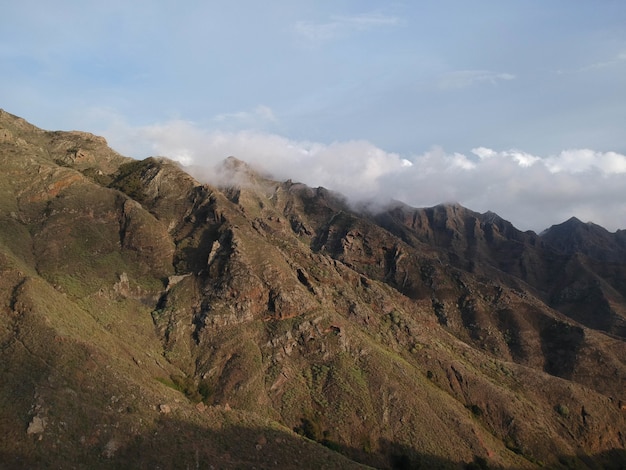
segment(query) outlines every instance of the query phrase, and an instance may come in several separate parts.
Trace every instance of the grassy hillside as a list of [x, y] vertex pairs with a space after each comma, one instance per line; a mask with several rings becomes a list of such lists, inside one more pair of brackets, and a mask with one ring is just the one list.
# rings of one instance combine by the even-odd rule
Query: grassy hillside
[[[0, 460], [12, 468], [391, 468], [619, 468], [626, 463], [626, 344], [620, 329], [626, 307], [621, 288], [625, 264], [613, 259], [610, 265], [584, 254], [565, 253], [533, 233], [523, 233], [492, 214], [477, 214], [458, 206], [415, 209], [399, 206], [374, 214], [348, 206], [341, 197], [326, 190], [268, 180], [233, 158], [225, 160], [223, 170], [236, 185], [214, 187], [200, 184], [167, 159], [130, 160], [113, 152], [102, 139], [85, 133], [44, 132], [5, 112], [0, 114], [0, 263], [0, 432]], [[585, 286], [598, 286], [583, 304], [564, 300], [583, 295]], [[612, 323], [594, 322], [604, 307]]]

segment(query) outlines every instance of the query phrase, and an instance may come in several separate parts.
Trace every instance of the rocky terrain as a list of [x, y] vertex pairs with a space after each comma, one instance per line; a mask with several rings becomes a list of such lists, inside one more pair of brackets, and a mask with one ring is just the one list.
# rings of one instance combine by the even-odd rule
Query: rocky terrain
[[337, 193], [289, 181], [277, 182], [231, 156], [221, 168], [230, 183], [220, 187], [201, 184], [165, 157], [134, 161], [111, 150], [102, 138], [82, 132], [48, 132], [0, 110], [0, 433], [0, 468], [385, 468], [618, 469], [626, 467], [626, 231], [611, 232], [573, 218], [540, 234], [520, 231], [494, 213], [480, 214], [455, 204], [418, 209], [397, 203], [377, 212], [350, 204]]

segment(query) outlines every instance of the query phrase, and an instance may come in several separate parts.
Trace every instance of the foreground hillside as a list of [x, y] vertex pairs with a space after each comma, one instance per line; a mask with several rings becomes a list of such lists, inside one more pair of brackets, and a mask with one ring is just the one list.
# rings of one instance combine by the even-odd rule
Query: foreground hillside
[[0, 433], [0, 460], [8, 468], [407, 468], [623, 468], [626, 457], [626, 234], [571, 220], [540, 235], [520, 231], [493, 213], [479, 214], [454, 204], [419, 210], [398, 204], [376, 214], [350, 206], [337, 194], [296, 183], [272, 181], [232, 157], [222, 164], [228, 186], [216, 187], [200, 184], [167, 159], [130, 160], [110, 150], [102, 138], [79, 132], [47, 132], [0, 111], [0, 299]]

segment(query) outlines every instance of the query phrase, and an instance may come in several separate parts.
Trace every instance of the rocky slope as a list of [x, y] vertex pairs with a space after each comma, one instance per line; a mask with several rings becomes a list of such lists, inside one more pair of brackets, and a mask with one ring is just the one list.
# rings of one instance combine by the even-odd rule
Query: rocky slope
[[110, 150], [103, 139], [83, 132], [45, 132], [5, 112], [0, 112], [0, 298], [0, 432], [0, 461], [12, 468], [357, 468], [366, 465], [382, 468], [617, 468], [626, 465], [626, 265], [623, 230], [614, 234], [573, 220], [540, 235], [520, 231], [493, 213], [479, 214], [454, 204], [418, 209], [397, 204], [375, 213], [348, 205], [340, 195], [289, 181], [274, 182], [234, 158], [227, 159], [222, 170], [239, 183], [217, 188], [199, 183], [168, 159], [130, 160]]

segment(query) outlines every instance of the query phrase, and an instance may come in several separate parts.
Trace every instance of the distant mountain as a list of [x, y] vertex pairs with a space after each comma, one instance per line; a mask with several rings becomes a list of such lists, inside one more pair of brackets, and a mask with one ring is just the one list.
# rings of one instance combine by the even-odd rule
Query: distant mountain
[[397, 202], [378, 211], [352, 207], [340, 194], [290, 181], [276, 182], [233, 157], [223, 161], [224, 186], [203, 185], [167, 158], [129, 159], [111, 150], [102, 138], [81, 132], [48, 132], [0, 110], [0, 373], [0, 462], [7, 468], [456, 468], [623, 468], [626, 464], [626, 276], [623, 230], [613, 233], [573, 219], [539, 234], [521, 231], [494, 213], [481, 214], [455, 204], [416, 209]]
[[568, 254], [581, 253], [596, 260], [606, 262], [626, 262], [626, 231], [622, 230], [612, 233], [600, 226], [589, 222], [585, 224], [574, 216], [567, 221], [558, 225], [554, 225], [541, 234], [543, 240], [548, 243], [557, 251]]

